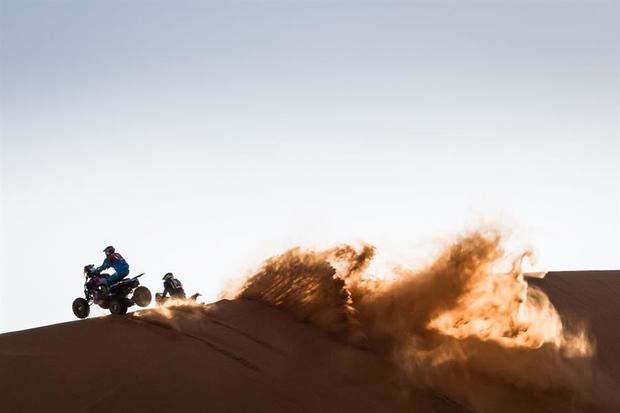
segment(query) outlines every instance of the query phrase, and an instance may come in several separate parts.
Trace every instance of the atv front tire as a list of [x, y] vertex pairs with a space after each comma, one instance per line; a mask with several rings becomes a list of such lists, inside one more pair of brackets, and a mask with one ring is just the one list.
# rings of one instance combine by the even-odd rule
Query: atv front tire
[[138, 286], [140, 287], [136, 288], [132, 296], [132, 300], [140, 307], [145, 307], [149, 305], [152, 299], [152, 296], [150, 291], [147, 287], [143, 286]]
[[90, 312], [90, 307], [87, 300], [83, 298], [77, 298], [73, 301], [72, 308], [72, 309], [76, 317], [83, 319], [87, 318]]
[[127, 313], [127, 305], [123, 299], [121, 298], [113, 298], [109, 300], [109, 309], [112, 314], [119, 315], [123, 315]]

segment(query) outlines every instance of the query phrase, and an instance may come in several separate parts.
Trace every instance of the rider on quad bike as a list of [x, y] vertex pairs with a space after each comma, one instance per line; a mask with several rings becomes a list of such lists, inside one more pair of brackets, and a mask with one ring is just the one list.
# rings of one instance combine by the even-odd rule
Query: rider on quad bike
[[174, 277], [174, 276], [171, 272], [167, 272], [162, 279], [164, 280], [164, 292], [160, 294], [160, 298], [165, 298], [170, 293], [171, 298], [178, 299], [185, 299], [186, 295], [182, 285], [181, 281]]
[[[171, 272], [167, 272], [162, 279], [164, 280], [164, 293], [156, 293], [156, 302], [159, 304], [163, 304], [167, 299], [168, 293], [172, 299], [186, 299], [186, 294], [182, 284], [180, 280], [175, 277]], [[190, 300], [196, 301], [198, 296], [201, 294], [197, 293], [190, 297]]]
[[103, 271], [109, 268], [113, 268], [116, 271], [102, 279], [104, 285], [107, 287], [124, 278], [129, 274], [129, 266], [126, 260], [122, 256], [122, 255], [116, 252], [114, 246], [108, 246], [103, 251], [106, 256], [101, 266], [94, 269], [94, 272], [98, 274]]
[[[145, 308], [151, 301], [151, 294], [147, 287], [140, 286], [139, 278], [145, 274], [140, 274], [131, 278], [125, 278], [129, 273], [129, 266], [122, 256], [114, 251], [114, 247], [109, 246], [105, 248], [106, 258], [101, 266], [96, 269], [93, 264], [84, 267], [85, 282], [84, 287], [84, 297], [79, 297], [74, 300], [72, 308], [75, 315], [79, 318], [85, 318], [89, 316], [91, 304], [95, 304], [105, 309], [109, 309], [112, 314], [125, 314], [130, 306], [137, 305]], [[109, 276], [100, 272], [109, 268], [113, 268], [116, 271]]]

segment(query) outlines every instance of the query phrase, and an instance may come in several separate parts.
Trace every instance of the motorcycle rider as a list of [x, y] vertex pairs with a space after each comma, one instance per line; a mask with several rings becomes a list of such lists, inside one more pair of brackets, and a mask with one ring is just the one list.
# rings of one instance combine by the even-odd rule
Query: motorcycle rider
[[[183, 286], [180, 280], [176, 278], [171, 272], [165, 274], [163, 278], [164, 282], [164, 293], [156, 293], [156, 300], [159, 305], [163, 304], [166, 300], [166, 296], [170, 293], [170, 298], [175, 299], [186, 299], [186, 294], [184, 290]], [[202, 295], [199, 293], [195, 293], [188, 299], [197, 302], [198, 297]]]
[[125, 259], [120, 254], [116, 252], [114, 246], [108, 246], [103, 251], [106, 256], [101, 266], [94, 269], [94, 272], [98, 273], [109, 268], [113, 268], [115, 271], [103, 280], [104, 285], [107, 287], [124, 278], [129, 274], [129, 266]]
[[171, 272], [167, 272], [162, 279], [164, 280], [164, 293], [159, 294], [160, 298], [165, 298], [170, 293], [171, 298], [178, 299], [185, 299], [186, 295], [182, 285], [181, 281], [174, 277], [174, 276]]

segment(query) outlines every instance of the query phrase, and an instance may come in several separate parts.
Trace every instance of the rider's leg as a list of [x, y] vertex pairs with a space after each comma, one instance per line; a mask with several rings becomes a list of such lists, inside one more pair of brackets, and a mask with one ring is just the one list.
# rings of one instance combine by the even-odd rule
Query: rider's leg
[[124, 278], [128, 275], [129, 271], [124, 271], [122, 272], [115, 272], [110, 275], [106, 278], [106, 284], [109, 286]]

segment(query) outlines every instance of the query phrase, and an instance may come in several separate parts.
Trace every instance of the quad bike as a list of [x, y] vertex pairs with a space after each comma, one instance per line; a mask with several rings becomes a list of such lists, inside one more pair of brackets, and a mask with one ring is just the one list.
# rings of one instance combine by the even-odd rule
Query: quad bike
[[122, 279], [109, 286], [105, 286], [104, 280], [106, 276], [98, 273], [93, 265], [88, 265], [84, 267], [84, 273], [86, 280], [84, 286], [84, 292], [85, 298], [80, 297], [75, 299], [72, 306], [73, 311], [76, 316], [81, 319], [88, 317], [90, 310], [90, 305], [96, 304], [105, 309], [109, 309], [112, 314], [126, 314], [128, 308], [135, 304], [141, 307], [145, 307], [149, 305], [152, 298], [151, 293], [148, 288], [141, 286], [138, 278], [145, 274], [140, 274], [132, 278], [128, 278]]
[[194, 294], [188, 298], [184, 296], [180, 297], [173, 297], [169, 296], [165, 297], [160, 293], [156, 293], [155, 297], [155, 301], [157, 305], [162, 305], [169, 300], [174, 299], [181, 300], [185, 299], [193, 301], [197, 301], [197, 298], [202, 295], [199, 293]]

